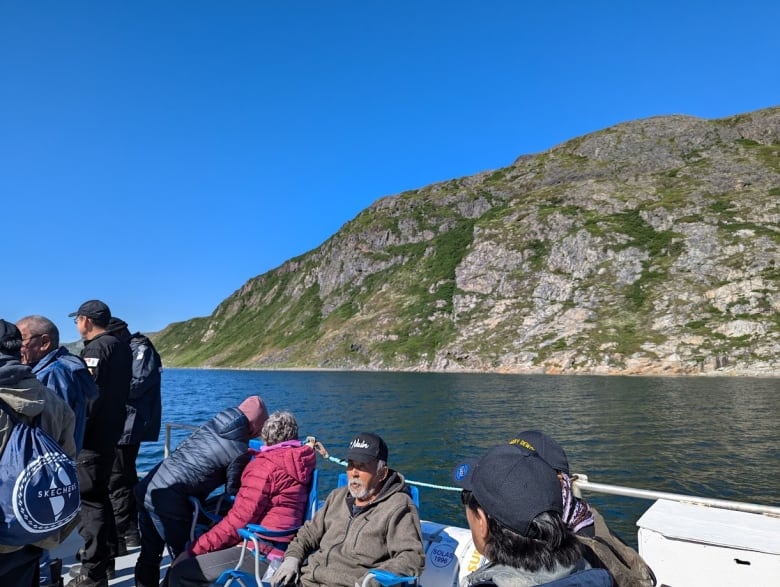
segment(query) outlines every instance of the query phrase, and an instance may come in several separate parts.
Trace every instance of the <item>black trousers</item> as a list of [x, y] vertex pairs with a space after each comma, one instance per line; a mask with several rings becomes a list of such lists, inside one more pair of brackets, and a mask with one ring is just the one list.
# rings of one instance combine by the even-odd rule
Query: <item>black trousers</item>
[[[240, 557], [241, 546], [234, 546], [183, 560], [169, 569], [168, 578], [170, 587], [210, 587], [224, 570], [234, 569]], [[248, 551], [240, 569], [253, 577], [255, 560], [253, 553]], [[264, 560], [259, 562], [259, 572], [261, 578], [267, 567], [268, 562]]]
[[84, 541], [85, 553], [82, 557], [82, 574], [87, 574], [95, 580], [104, 580], [109, 558], [116, 555], [116, 531], [113, 512], [109, 494], [109, 483], [114, 457], [113, 451], [104, 453], [84, 449], [78, 454], [77, 469], [82, 504], [80, 534]]
[[126, 536], [131, 535], [138, 536], [138, 525], [137, 521], [138, 513], [133, 490], [138, 481], [136, 462], [140, 447], [140, 443], [135, 444], [117, 445], [114, 451], [114, 458], [109, 483], [110, 498], [114, 517], [118, 543], [123, 544]]
[[39, 561], [42, 551], [39, 547], [28, 545], [16, 551], [8, 553], [0, 553], [0, 585], [11, 587], [39, 587]]

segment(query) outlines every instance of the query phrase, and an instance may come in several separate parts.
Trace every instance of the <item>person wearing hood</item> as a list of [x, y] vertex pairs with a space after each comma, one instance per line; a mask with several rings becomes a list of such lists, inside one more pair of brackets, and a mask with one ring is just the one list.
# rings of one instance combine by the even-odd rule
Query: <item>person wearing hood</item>
[[126, 554], [128, 548], [141, 545], [137, 523], [137, 510], [133, 490], [138, 481], [136, 462], [140, 449], [141, 442], [157, 442], [161, 428], [161, 382], [162, 364], [160, 356], [151, 341], [139, 332], [131, 334], [125, 321], [112, 315], [106, 331], [128, 345], [132, 353], [132, 374], [129, 393], [126, 404], [126, 414], [123, 431], [114, 450], [115, 454], [109, 485], [110, 497], [114, 514], [118, 555]]
[[[21, 357], [22, 363], [31, 367], [33, 373], [39, 381], [57, 393], [69, 406], [74, 412], [75, 418], [74, 439], [77, 452], [82, 448], [89, 404], [97, 399], [98, 393], [96, 385], [83, 360], [60, 344], [59, 329], [50, 319], [37, 315], [31, 315], [17, 320], [16, 325], [22, 336]], [[48, 551], [44, 551], [41, 558], [41, 585], [56, 584], [57, 578], [52, 576], [52, 570]], [[62, 566], [60, 561], [56, 568]]]
[[272, 576], [271, 583], [274, 587], [286, 585], [301, 585], [305, 587], [353, 587], [368, 578], [368, 584], [374, 587], [380, 583], [367, 576], [370, 569], [381, 569], [401, 576], [419, 576], [424, 568], [425, 556], [418, 510], [407, 492], [403, 476], [388, 467], [388, 448], [381, 436], [363, 431], [349, 443], [347, 473], [348, 485], [333, 490], [313, 518], [302, 526], [286, 550], [284, 560]]
[[462, 488], [461, 499], [476, 550], [489, 562], [461, 580], [461, 586], [528, 587], [539, 585], [570, 587], [586, 585], [593, 587], [613, 587], [609, 571], [592, 568], [584, 557], [581, 545], [562, 519], [563, 507], [561, 490], [556, 471], [535, 452], [519, 445], [506, 444], [490, 448], [479, 461], [462, 463], [454, 471], [454, 482]]
[[226, 494], [235, 495], [239, 490], [243, 471], [251, 457], [248, 448], [249, 439], [258, 437], [268, 417], [266, 406], [259, 396], [254, 395], [247, 398], [238, 406], [220, 412], [187, 437], [170, 456], [159, 463], [137, 484], [134, 492], [138, 509], [138, 520], [141, 537], [141, 549], [135, 569], [135, 580], [138, 587], [158, 586], [160, 565], [166, 544], [172, 560], [183, 552], [189, 539], [193, 508], [188, 497], [193, 496], [202, 501], [219, 486], [224, 485]]
[[[252, 451], [254, 457], [244, 470], [239, 491], [231, 508], [222, 520], [194, 541], [184, 553], [173, 563], [169, 576], [169, 587], [206, 587], [212, 584], [223, 571], [235, 568], [241, 553], [240, 539], [237, 531], [250, 523], [273, 529], [293, 528], [302, 524], [306, 511], [309, 491], [316, 463], [316, 456], [312, 447], [298, 441], [298, 424], [290, 412], [273, 412], [265, 423], [260, 434], [264, 444], [259, 451]], [[282, 549], [261, 543], [264, 554], [281, 558], [283, 554]], [[250, 574], [254, 574], [254, 557], [246, 555], [241, 568]], [[291, 537], [273, 538], [274, 543], [290, 542]]]
[[[41, 420], [39, 426], [54, 439], [71, 459], [76, 459], [76, 446], [74, 438], [75, 416], [68, 404], [53, 391], [37, 380], [30, 367], [21, 363], [21, 351], [24, 341], [21, 332], [14, 324], [0, 319], [0, 399], [17, 415], [18, 419], [30, 425], [37, 419]], [[58, 536], [20, 547], [0, 544], [0, 585], [11, 585], [20, 587], [37, 586], [39, 582], [39, 562], [43, 549], [52, 548], [64, 540], [77, 523], [77, 516]], [[8, 414], [0, 409], [0, 455], [4, 451], [14, 425]]]

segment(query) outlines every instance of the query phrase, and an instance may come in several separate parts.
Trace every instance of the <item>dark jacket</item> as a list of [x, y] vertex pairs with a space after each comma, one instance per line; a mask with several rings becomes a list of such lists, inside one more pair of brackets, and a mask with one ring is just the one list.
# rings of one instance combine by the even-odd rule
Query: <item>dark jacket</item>
[[383, 569], [396, 574], [408, 576], [419, 576], [424, 568], [425, 560], [419, 514], [409, 495], [404, 491], [405, 483], [401, 474], [391, 470], [377, 498], [353, 517], [351, 508], [348, 487], [342, 487], [331, 492], [315, 517], [301, 528], [286, 551], [286, 555], [307, 561], [301, 569], [301, 584], [307, 587], [322, 585], [352, 587], [371, 569]]
[[219, 413], [184, 440], [169, 457], [160, 463], [136, 486], [135, 497], [148, 510], [164, 516], [189, 522], [193, 511], [187, 496], [193, 495], [202, 501], [215, 489], [224, 484], [228, 494], [235, 495], [240, 487], [241, 474], [249, 459], [248, 445], [250, 430], [248, 419], [236, 406]]
[[83, 448], [103, 454], [112, 452], [119, 439], [124, 427], [125, 407], [130, 388], [132, 355], [129, 346], [112, 335], [103, 333], [84, 343], [81, 354], [98, 387], [99, 397], [90, 407], [87, 419]]
[[[312, 448], [297, 441], [290, 441], [263, 448], [258, 452], [252, 451], [256, 456], [245, 468], [242, 476], [241, 487], [230, 510], [223, 519], [190, 546], [191, 554], [198, 555], [232, 546], [242, 541], [236, 530], [251, 523], [274, 529], [294, 528], [302, 523], [305, 515], [309, 488], [316, 464], [316, 455]], [[290, 538], [281, 538], [280, 542], [289, 542]]]
[[147, 337], [138, 332], [129, 337], [129, 345], [132, 352], [132, 375], [129, 394], [126, 406], [127, 411], [124, 429], [119, 441], [119, 445], [136, 444], [145, 441], [158, 441], [161, 425], [161, 382], [162, 364], [160, 356], [151, 342]]
[[32, 372], [40, 382], [56, 392], [61, 398], [65, 400], [73, 411], [76, 419], [75, 424], [74, 437], [77, 451], [81, 450], [85, 431], [89, 403], [98, 398], [98, 391], [95, 383], [83, 360], [70, 352], [62, 346], [42, 357], [32, 368]]

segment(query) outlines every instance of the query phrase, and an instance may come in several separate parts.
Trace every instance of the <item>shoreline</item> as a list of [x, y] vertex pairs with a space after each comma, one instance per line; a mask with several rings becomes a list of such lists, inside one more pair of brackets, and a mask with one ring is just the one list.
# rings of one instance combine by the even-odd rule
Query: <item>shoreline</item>
[[704, 378], [743, 378], [780, 379], [780, 371], [747, 371], [731, 369], [696, 372], [669, 372], [669, 370], [638, 372], [634, 370], [619, 371], [615, 370], [604, 371], [596, 370], [587, 371], [530, 369], [526, 370], [509, 370], [505, 369], [487, 370], [469, 370], [465, 369], [449, 370], [419, 369], [399, 369], [343, 368], [313, 367], [230, 367], [166, 365], [163, 360], [163, 369], [180, 369], [226, 371], [289, 372], [397, 373], [447, 375], [445, 374], [484, 375], [501, 375], [579, 377], [611, 377]]

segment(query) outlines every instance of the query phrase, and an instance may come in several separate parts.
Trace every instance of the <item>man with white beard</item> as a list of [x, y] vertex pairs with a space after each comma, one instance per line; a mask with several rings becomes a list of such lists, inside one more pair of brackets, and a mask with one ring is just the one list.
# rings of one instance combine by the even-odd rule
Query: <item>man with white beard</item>
[[[403, 476], [388, 467], [388, 449], [383, 439], [374, 433], [360, 433], [350, 442], [347, 457], [348, 485], [332, 491], [315, 517], [301, 528], [286, 550], [284, 561], [274, 574], [271, 581], [274, 587], [285, 585], [351, 587], [362, 582], [370, 569], [382, 569], [395, 574], [407, 576], [421, 574], [425, 561], [419, 515], [416, 507], [406, 491]], [[371, 578], [369, 585], [380, 585]]]

